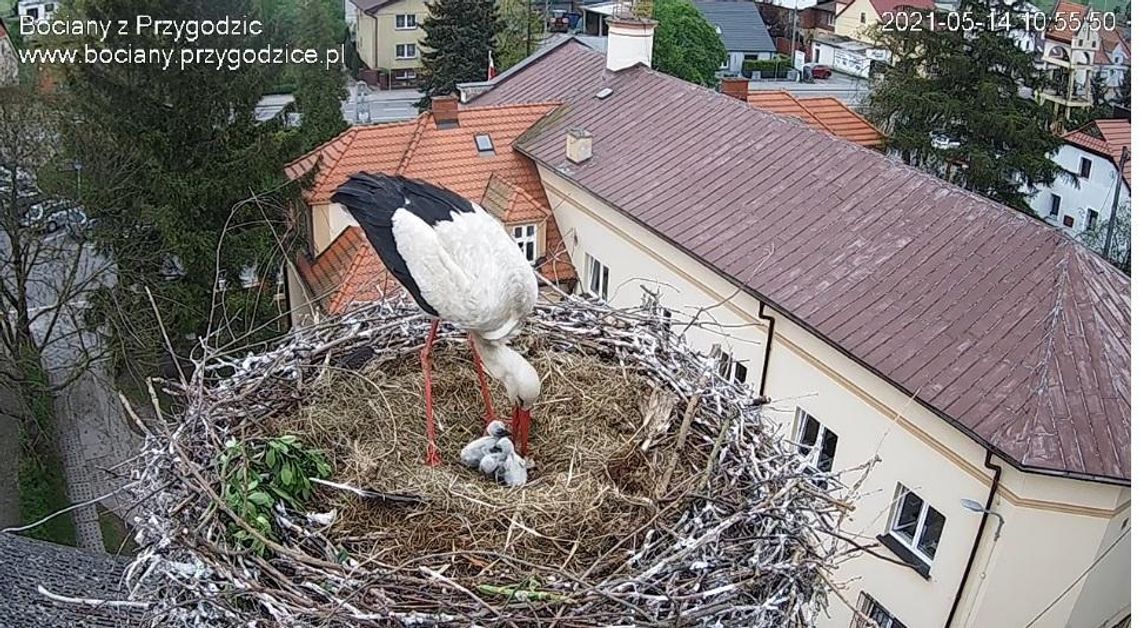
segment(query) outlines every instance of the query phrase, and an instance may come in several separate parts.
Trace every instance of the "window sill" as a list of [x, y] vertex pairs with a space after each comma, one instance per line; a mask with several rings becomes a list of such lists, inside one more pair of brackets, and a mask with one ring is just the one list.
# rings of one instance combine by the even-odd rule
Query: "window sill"
[[889, 534], [881, 534], [875, 538], [885, 547], [905, 562], [926, 580], [930, 580], [930, 566], [921, 559], [911, 550], [898, 540]]

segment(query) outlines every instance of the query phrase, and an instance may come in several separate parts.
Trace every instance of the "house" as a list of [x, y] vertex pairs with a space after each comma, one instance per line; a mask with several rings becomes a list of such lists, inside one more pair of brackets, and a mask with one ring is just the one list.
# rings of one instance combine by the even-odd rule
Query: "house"
[[890, 60], [889, 52], [870, 43], [838, 35], [826, 30], [817, 30], [812, 41], [811, 62], [825, 65], [839, 72], [861, 78], [869, 78], [873, 62], [886, 62]]
[[869, 44], [874, 44], [874, 29], [883, 23], [885, 14], [907, 10], [930, 12], [936, 9], [933, 0], [852, 0], [838, 8], [834, 24], [834, 35]]
[[[890, 561], [858, 553], [840, 567], [823, 628], [855, 626], [854, 608], [888, 626], [1102, 626], [1129, 616], [1130, 478], [1130, 284], [1128, 278], [1071, 238], [1034, 219], [829, 133], [648, 69], [650, 52], [623, 39], [643, 37], [652, 23], [614, 19], [604, 55], [570, 38], [470, 101], [471, 108], [561, 104], [515, 141], [515, 150], [533, 161], [584, 289], [620, 308], [641, 303], [643, 286], [656, 289], [691, 345], [723, 359], [722, 373], [775, 400], [767, 411], [788, 441], [802, 446], [806, 463], [833, 472], [875, 461], [860, 485], [861, 499], [843, 526]], [[588, 158], [566, 156], [572, 130], [587, 130], [593, 140]], [[699, 313], [703, 323], [686, 329], [685, 321]]]
[[14, 46], [4, 21], [0, 18], [0, 86], [9, 85], [13, 84], [18, 80], [19, 66], [19, 60]]
[[285, 174], [294, 181], [312, 175], [298, 222], [303, 225], [306, 250], [299, 254], [288, 271], [288, 296], [294, 324], [305, 324], [320, 312], [337, 315], [356, 305], [405, 292], [388, 273], [352, 217], [338, 204], [330, 202], [334, 190], [352, 174], [361, 171], [395, 174], [422, 179], [449, 188], [494, 213], [547, 280], [569, 291], [575, 287], [576, 275], [534, 164], [512, 148], [520, 135], [556, 107], [554, 103], [460, 108], [456, 97], [433, 98], [432, 108], [413, 121], [354, 127], [288, 165]]
[[877, 149], [883, 147], [886, 138], [877, 128], [856, 112], [834, 97], [797, 97], [784, 90], [763, 90], [749, 91], [747, 79], [724, 78], [721, 82], [721, 92], [744, 101], [753, 106], [770, 112], [800, 120], [809, 126], [865, 147]]
[[18, 18], [27, 17], [39, 21], [46, 21], [51, 20], [59, 4], [58, 0], [18, 0], [16, 14]]
[[1124, 82], [1130, 65], [1130, 51], [1129, 30], [1119, 27], [1115, 29], [1099, 31], [1101, 44], [1094, 58], [1094, 64], [1107, 86], [1113, 89], [1119, 89]]
[[721, 70], [733, 74], [740, 74], [744, 61], [751, 60], [770, 59], [775, 55], [776, 48], [765, 23], [755, 3], [750, 0], [699, 0], [693, 3], [705, 19], [714, 26], [728, 53], [728, 58]]
[[429, 14], [426, 0], [351, 0], [355, 9], [355, 41], [357, 50], [366, 69], [361, 72], [363, 80], [386, 88], [414, 86], [422, 65], [421, 56], [422, 22]]
[[[1130, 149], [1130, 120], [1095, 120], [1062, 136], [1066, 143], [1060, 147], [1052, 157], [1055, 162], [1074, 176], [1075, 180], [1058, 177], [1050, 187], [1040, 189], [1031, 201], [1031, 206], [1039, 216], [1073, 236], [1078, 236], [1109, 218], [1123, 151]], [[1123, 161], [1123, 178], [1119, 204], [1130, 206], [1130, 158]]]
[[1089, 17], [1089, 6], [1059, 0], [1050, 15], [1049, 26], [1045, 31], [1042, 49], [1042, 59], [1048, 79], [1048, 85], [1036, 93], [1039, 100], [1052, 103], [1055, 110], [1066, 117], [1072, 109], [1092, 106], [1092, 95], [1089, 86], [1089, 79], [1100, 44], [1099, 30]]

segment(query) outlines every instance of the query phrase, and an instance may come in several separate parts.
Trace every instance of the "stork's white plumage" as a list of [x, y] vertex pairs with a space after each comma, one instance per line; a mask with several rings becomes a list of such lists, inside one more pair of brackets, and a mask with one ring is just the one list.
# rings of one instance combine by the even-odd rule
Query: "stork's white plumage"
[[425, 373], [425, 397], [428, 420], [428, 464], [437, 465], [441, 461], [434, 442], [434, 421], [431, 395], [430, 354], [440, 319], [448, 320], [469, 332], [489, 423], [495, 417], [482, 369], [503, 383], [514, 406], [512, 427], [522, 453], [526, 453], [531, 406], [540, 394], [540, 380], [534, 368], [506, 343], [519, 331], [536, 304], [538, 289], [533, 268], [501, 223], [482, 208], [449, 190], [420, 181], [380, 174], [357, 173], [339, 187], [331, 199], [344, 206], [356, 220], [390, 272], [434, 320], [421, 359]]

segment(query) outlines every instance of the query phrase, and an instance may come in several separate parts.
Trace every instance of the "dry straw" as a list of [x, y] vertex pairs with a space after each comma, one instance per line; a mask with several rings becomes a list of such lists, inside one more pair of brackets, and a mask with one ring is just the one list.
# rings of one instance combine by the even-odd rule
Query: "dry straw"
[[[142, 500], [137, 525], [142, 548], [125, 576], [135, 599], [149, 601], [148, 618], [158, 626], [619, 625], [812, 626], [822, 610], [835, 564], [844, 551], [837, 528], [852, 499], [832, 477], [813, 472], [763, 415], [763, 407], [746, 389], [714, 375], [715, 364], [684, 346], [654, 306], [624, 312], [573, 297], [540, 306], [516, 344], [534, 362], [544, 380], [544, 395], [534, 414], [531, 480], [523, 489], [502, 488], [457, 464], [457, 453], [482, 427], [482, 406], [468, 348], [459, 331], [446, 328], [435, 354], [433, 386], [445, 464], [435, 469], [424, 467], [422, 379], [418, 359], [429, 321], [402, 305], [378, 304], [297, 331], [269, 352], [238, 359], [207, 352], [188, 381], [164, 384], [182, 410], [152, 429], [135, 475]], [[230, 536], [235, 526], [246, 527], [219, 498], [218, 457], [228, 438], [253, 441], [287, 433], [324, 450], [334, 465], [333, 482], [365, 491], [416, 496], [416, 500], [391, 502], [321, 485], [307, 513], [278, 510], [265, 555], [244, 551]], [[510, 409], [495, 390], [500, 415]]]

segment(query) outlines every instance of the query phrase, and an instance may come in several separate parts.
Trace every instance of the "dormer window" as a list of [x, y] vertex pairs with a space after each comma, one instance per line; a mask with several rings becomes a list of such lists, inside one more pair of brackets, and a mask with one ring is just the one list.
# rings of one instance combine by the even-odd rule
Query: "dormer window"
[[474, 137], [477, 150], [480, 155], [494, 155], [494, 148], [493, 143], [489, 135], [485, 134], [479, 134]]

